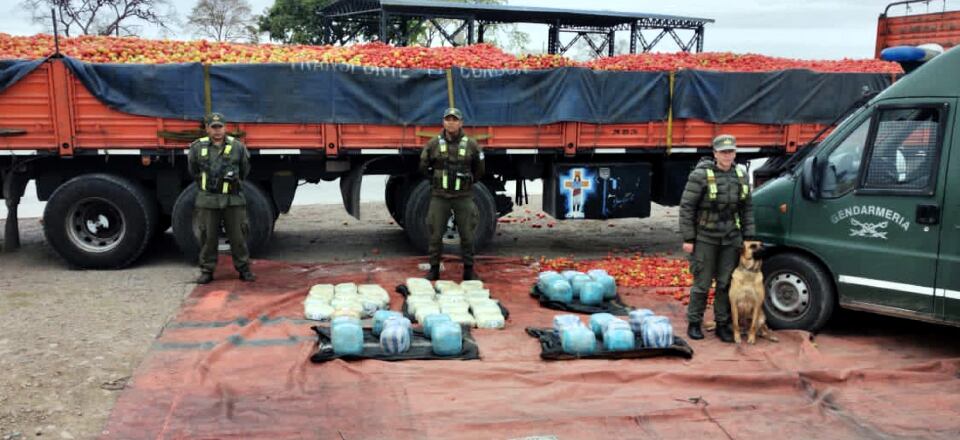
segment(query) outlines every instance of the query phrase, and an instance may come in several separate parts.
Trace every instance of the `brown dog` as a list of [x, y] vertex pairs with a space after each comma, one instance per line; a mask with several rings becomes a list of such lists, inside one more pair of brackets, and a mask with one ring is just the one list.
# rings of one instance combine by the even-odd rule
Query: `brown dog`
[[738, 267], [733, 271], [729, 292], [734, 338], [737, 344], [741, 343], [741, 324], [749, 324], [747, 331], [749, 344], [755, 344], [757, 334], [774, 342], [779, 341], [766, 325], [763, 307], [765, 291], [759, 256], [755, 255], [761, 248], [760, 242], [754, 241], [745, 241], [742, 249]]

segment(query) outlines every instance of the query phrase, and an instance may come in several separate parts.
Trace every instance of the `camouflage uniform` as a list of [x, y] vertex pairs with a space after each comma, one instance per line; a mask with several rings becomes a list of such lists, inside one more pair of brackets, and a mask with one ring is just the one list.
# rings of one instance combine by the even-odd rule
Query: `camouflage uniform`
[[[461, 239], [461, 248], [465, 275], [469, 270], [471, 274], [474, 263], [474, 239], [478, 216], [477, 206], [473, 198], [472, 187], [482, 176], [485, 170], [483, 150], [475, 140], [465, 135], [462, 130], [457, 134], [450, 137], [445, 130], [440, 135], [428, 141], [421, 153], [420, 162], [420, 173], [429, 176], [432, 186], [431, 199], [427, 216], [430, 233], [429, 251], [431, 268], [438, 268], [441, 260], [443, 243], [442, 239], [452, 210]], [[461, 118], [459, 110], [449, 109], [444, 116], [452, 115]]]
[[[196, 182], [199, 190], [195, 202], [195, 219], [199, 227], [201, 248], [199, 258], [200, 270], [205, 274], [213, 274], [217, 263], [219, 234], [221, 222], [224, 226], [230, 243], [234, 266], [244, 279], [251, 277], [249, 255], [246, 240], [249, 230], [246, 208], [246, 200], [242, 191], [241, 182], [250, 172], [249, 153], [245, 145], [233, 137], [227, 136], [222, 144], [215, 144], [209, 136], [198, 139], [190, 145], [188, 156], [189, 172]], [[223, 116], [214, 112], [205, 119], [208, 125], [223, 122]]]
[[688, 324], [700, 326], [706, 306], [708, 289], [715, 278], [716, 282], [714, 305], [715, 319], [719, 329], [730, 322], [730, 310], [728, 292], [732, 274], [738, 262], [740, 249], [744, 240], [755, 236], [749, 181], [745, 170], [735, 163], [727, 172], [718, 169], [713, 158], [703, 158], [690, 174], [680, 202], [679, 224], [683, 242], [694, 244], [694, 250], [690, 257], [690, 267], [694, 277], [687, 314]]

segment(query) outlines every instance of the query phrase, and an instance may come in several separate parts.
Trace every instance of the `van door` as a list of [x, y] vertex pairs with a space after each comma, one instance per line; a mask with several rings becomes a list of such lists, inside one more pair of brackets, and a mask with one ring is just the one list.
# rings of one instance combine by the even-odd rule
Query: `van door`
[[802, 200], [797, 208], [793, 225], [796, 239], [823, 259], [834, 275], [840, 302], [844, 307], [869, 309], [890, 314], [934, 316], [934, 286], [940, 229], [939, 218], [934, 213], [942, 206], [944, 185], [940, 180], [940, 159], [947, 119], [952, 102], [922, 102], [912, 99], [886, 103], [876, 107], [872, 114], [833, 148], [826, 148], [816, 156], [820, 164], [820, 199], [815, 201]]
[[[940, 245], [940, 251], [937, 272], [935, 299], [935, 307], [937, 318], [956, 324], [960, 323], [960, 152], [955, 151], [956, 144], [953, 149], [944, 154], [944, 160], [947, 164], [946, 189], [945, 201], [941, 208], [942, 223]], [[954, 128], [960, 122], [960, 114], [954, 114]]]

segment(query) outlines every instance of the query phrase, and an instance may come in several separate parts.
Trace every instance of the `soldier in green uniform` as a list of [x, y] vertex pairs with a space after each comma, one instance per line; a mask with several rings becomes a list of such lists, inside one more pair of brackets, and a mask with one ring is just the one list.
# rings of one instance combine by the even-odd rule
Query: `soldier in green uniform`
[[234, 266], [243, 281], [255, 281], [256, 277], [251, 271], [246, 239], [249, 227], [246, 210], [246, 201], [240, 184], [250, 171], [249, 152], [241, 141], [226, 135], [224, 115], [211, 112], [204, 120], [208, 136], [198, 139], [191, 144], [188, 155], [188, 168], [199, 189], [195, 203], [195, 221], [199, 223], [201, 249], [199, 257], [201, 274], [197, 280], [197, 284], [206, 284], [212, 281], [218, 258], [218, 237], [222, 221], [230, 243]]
[[438, 280], [443, 246], [442, 239], [447, 226], [447, 221], [452, 210], [460, 234], [463, 263], [463, 280], [479, 279], [474, 270], [474, 238], [478, 214], [477, 207], [472, 194], [473, 183], [478, 181], [484, 172], [484, 153], [475, 140], [466, 136], [462, 129], [462, 113], [457, 108], [448, 108], [443, 115], [443, 132], [438, 136], [428, 141], [421, 153], [420, 164], [420, 172], [430, 178], [432, 190], [427, 220], [431, 231], [429, 246], [430, 268], [428, 279]]
[[736, 156], [736, 139], [730, 135], [720, 135], [713, 139], [713, 159], [703, 158], [690, 174], [680, 204], [679, 222], [683, 243], [683, 251], [689, 254], [691, 271], [694, 276], [687, 313], [688, 327], [687, 335], [693, 339], [703, 339], [701, 324], [706, 306], [708, 291], [714, 279], [716, 282], [714, 304], [717, 337], [726, 342], [733, 342], [734, 338], [730, 324], [730, 309], [728, 293], [732, 274], [738, 262], [743, 241], [751, 239], [755, 235], [749, 182], [745, 170], [733, 162]]

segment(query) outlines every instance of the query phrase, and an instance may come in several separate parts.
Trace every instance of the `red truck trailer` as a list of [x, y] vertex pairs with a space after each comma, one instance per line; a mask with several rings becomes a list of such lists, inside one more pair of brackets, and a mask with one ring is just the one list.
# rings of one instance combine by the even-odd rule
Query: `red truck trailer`
[[890, 47], [907, 45], [912, 46], [927, 44], [940, 44], [945, 50], [955, 46], [960, 40], [960, 11], [946, 9], [946, 1], [934, 2], [927, 0], [911, 0], [891, 3], [878, 18], [875, 57], [879, 58], [882, 50]]
[[[346, 211], [359, 218], [359, 190], [363, 175], [388, 175], [385, 198], [390, 213], [406, 231], [413, 245], [425, 250], [428, 229], [423, 215], [429, 199], [427, 183], [416, 171], [421, 146], [440, 131], [440, 113], [451, 103], [464, 110], [467, 134], [476, 138], [487, 152], [488, 174], [474, 190], [481, 216], [476, 239], [480, 247], [490, 244], [499, 218], [523, 201], [524, 181], [544, 180], [544, 210], [559, 219], [588, 219], [649, 216], [650, 204], [677, 205], [689, 170], [701, 156], [709, 154], [711, 138], [723, 132], [737, 136], [741, 159], [788, 155], [826, 126], [866, 89], [881, 90], [894, 79], [888, 74], [831, 74], [802, 71], [754, 73], [697, 72], [595, 72], [577, 67], [537, 72], [504, 72], [457, 68], [416, 74], [397, 69], [321, 66], [195, 66], [197, 87], [187, 88], [188, 77], [164, 76], [170, 67], [95, 65], [53, 56], [43, 60], [0, 63], [0, 167], [9, 214], [4, 246], [17, 246], [16, 207], [28, 181], [35, 181], [39, 199], [45, 201], [44, 230], [49, 245], [72, 266], [87, 268], [121, 268], [135, 262], [153, 237], [171, 228], [184, 254], [193, 259], [199, 247], [192, 223], [192, 201], [197, 191], [186, 171], [186, 149], [191, 139], [201, 136], [200, 115], [211, 108], [228, 114], [228, 131], [242, 137], [252, 152], [252, 172], [245, 184], [251, 225], [250, 244], [254, 252], [268, 244], [276, 217], [289, 210], [300, 183], [339, 180]], [[591, 198], [579, 212], [571, 212], [569, 182], [576, 174], [591, 182]], [[391, 115], [421, 114], [420, 119], [389, 116], [369, 103], [380, 99]], [[420, 85], [443, 96], [426, 99], [409, 91]], [[506, 195], [508, 185], [517, 185], [515, 200]], [[408, 95], [403, 103], [389, 98], [392, 94]], [[304, 103], [295, 100], [313, 94], [318, 99]], [[332, 72], [334, 79], [308, 76]], [[385, 89], [377, 85], [385, 78], [393, 83]], [[337, 97], [346, 91], [354, 94], [348, 100]], [[237, 102], [252, 104], [229, 110]], [[344, 114], [328, 116], [331, 108]], [[181, 109], [188, 101], [196, 108]]]

